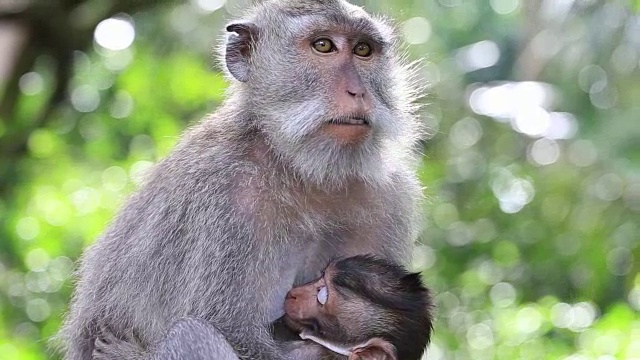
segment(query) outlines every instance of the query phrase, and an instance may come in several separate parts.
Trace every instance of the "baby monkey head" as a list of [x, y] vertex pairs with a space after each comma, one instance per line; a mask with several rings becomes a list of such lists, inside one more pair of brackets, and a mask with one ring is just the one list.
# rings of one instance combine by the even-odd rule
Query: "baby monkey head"
[[338, 260], [331, 263], [319, 279], [291, 290], [285, 300], [285, 322], [289, 327], [310, 339], [319, 339], [335, 346], [356, 351], [366, 351], [383, 354], [380, 359], [419, 359], [430, 340], [432, 329], [432, 300], [430, 292], [423, 284], [419, 274], [408, 272], [399, 265], [374, 256], [364, 255]]
[[224, 51], [225, 65], [231, 77], [236, 79], [232, 88], [237, 100], [248, 109], [249, 115], [280, 157], [285, 160], [304, 178], [319, 184], [339, 184], [351, 178], [376, 184], [388, 180], [390, 174], [410, 151], [418, 135], [413, 103], [416, 92], [409, 79], [411, 72], [398, 56], [396, 41], [392, 28], [386, 23], [371, 16], [362, 9], [342, 0], [264, 1], [252, 10], [246, 18], [228, 25], [229, 36]]

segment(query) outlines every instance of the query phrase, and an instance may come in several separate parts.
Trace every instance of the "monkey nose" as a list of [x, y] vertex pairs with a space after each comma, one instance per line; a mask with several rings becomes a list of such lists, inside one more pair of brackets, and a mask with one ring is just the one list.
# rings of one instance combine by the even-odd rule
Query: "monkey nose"
[[286, 295], [285, 299], [295, 300], [296, 299], [295, 295], [294, 295], [290, 292], [289, 291]]
[[346, 90], [349, 95], [355, 98], [364, 98], [366, 93], [367, 92], [363, 89], [350, 89]]
[[367, 90], [348, 89], [346, 91], [348, 100], [345, 98], [345, 104], [348, 104], [346, 108], [351, 108], [352, 112], [364, 113], [368, 113], [371, 109], [371, 101], [366, 91]]

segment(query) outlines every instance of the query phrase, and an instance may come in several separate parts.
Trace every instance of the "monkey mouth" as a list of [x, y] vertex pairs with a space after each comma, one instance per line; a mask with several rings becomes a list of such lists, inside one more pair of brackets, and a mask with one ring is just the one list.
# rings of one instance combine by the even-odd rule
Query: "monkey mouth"
[[370, 132], [371, 128], [369, 121], [366, 117], [354, 116], [349, 117], [345, 117], [333, 119], [329, 121], [323, 126], [323, 130], [326, 135], [337, 140], [344, 145], [355, 145], [362, 142], [367, 137]]
[[317, 320], [313, 319], [294, 319], [286, 313], [283, 318], [285, 324], [291, 331], [299, 332], [305, 329], [310, 330], [316, 332], [319, 330], [320, 326]]
[[369, 126], [369, 120], [365, 117], [347, 117], [343, 118], [339, 118], [333, 119], [328, 122], [329, 124], [338, 125], [362, 125]]
[[307, 329], [315, 333], [318, 333], [320, 329], [320, 325], [316, 319], [305, 319], [299, 321], [300, 329], [301, 332], [303, 329]]

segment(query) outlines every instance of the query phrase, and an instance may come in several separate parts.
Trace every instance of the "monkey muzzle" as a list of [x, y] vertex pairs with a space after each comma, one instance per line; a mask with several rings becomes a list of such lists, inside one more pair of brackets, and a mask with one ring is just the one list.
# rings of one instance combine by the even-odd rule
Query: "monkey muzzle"
[[362, 142], [369, 135], [371, 128], [369, 119], [363, 116], [357, 116], [355, 117], [346, 117], [333, 119], [326, 123], [323, 128], [324, 132], [329, 136], [339, 141], [344, 144], [356, 144]]

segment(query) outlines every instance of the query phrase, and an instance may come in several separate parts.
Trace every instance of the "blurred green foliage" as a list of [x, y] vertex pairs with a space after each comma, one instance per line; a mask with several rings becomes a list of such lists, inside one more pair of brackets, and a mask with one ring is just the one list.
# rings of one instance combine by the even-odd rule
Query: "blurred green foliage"
[[[438, 308], [434, 340], [428, 353], [428, 359], [640, 359], [640, 15], [640, 2], [589, 0], [536, 1], [512, 0], [471, 1], [465, 0], [355, 1], [373, 11], [396, 19], [410, 58], [423, 60], [422, 75], [429, 91], [423, 116], [430, 130], [419, 175], [425, 186], [427, 219], [413, 262], [437, 295]], [[220, 1], [196, 0], [149, 8], [123, 17], [135, 26], [135, 42], [123, 50], [107, 50], [96, 41], [91, 49], [75, 53], [68, 96], [43, 123], [33, 123], [55, 86], [51, 60], [43, 54], [20, 80], [21, 91], [13, 118], [0, 120], [0, 142], [5, 150], [23, 134], [28, 134], [25, 151], [6, 151], [0, 161], [0, 359], [49, 359], [46, 340], [57, 330], [70, 295], [73, 264], [85, 246], [95, 240], [127, 195], [134, 190], [145, 170], [171, 149], [183, 129], [217, 106], [225, 94], [225, 81], [209, 55], [228, 11], [235, 13], [242, 4], [228, 2], [225, 8], [211, 11]]]

